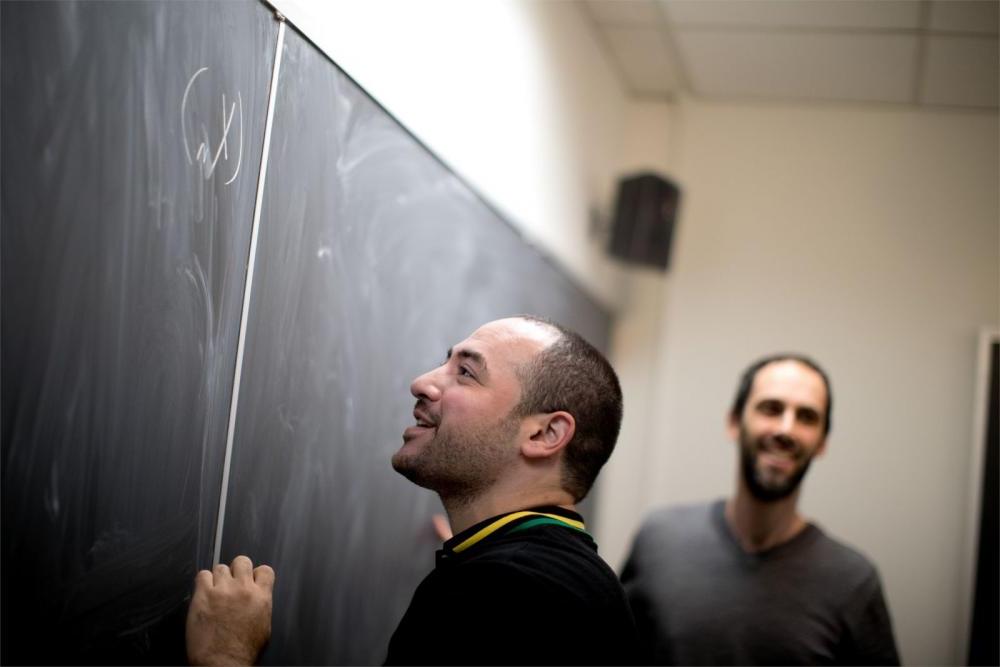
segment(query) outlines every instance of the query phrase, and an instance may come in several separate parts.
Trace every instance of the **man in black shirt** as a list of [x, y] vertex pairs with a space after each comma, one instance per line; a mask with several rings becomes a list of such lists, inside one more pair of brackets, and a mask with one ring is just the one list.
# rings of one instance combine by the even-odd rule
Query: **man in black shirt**
[[[587, 493], [614, 446], [621, 421], [621, 393], [617, 377], [605, 358], [578, 335], [539, 318], [519, 317], [487, 323], [449, 351], [445, 363], [412, 381], [415, 423], [403, 431], [404, 444], [391, 460], [395, 469], [415, 483], [438, 492], [456, 534], [439, 550], [436, 569], [422, 582], [389, 645], [388, 664], [621, 664], [635, 661], [636, 638], [631, 613], [615, 575], [601, 559], [574, 506]], [[199, 573], [188, 619], [188, 653], [192, 664], [246, 663], [254, 660], [269, 635], [271, 570], [266, 565], [253, 570], [249, 558], [237, 557], [231, 570], [223, 565]]]
[[[447, 541], [438, 556], [436, 569], [419, 585], [408, 610], [391, 639], [386, 665], [465, 664], [634, 664], [637, 638], [618, 583], [607, 574], [607, 565], [598, 557], [594, 541], [577, 525], [583, 525], [579, 515], [556, 505], [503, 515], [478, 523]], [[495, 531], [476, 541], [480, 532]], [[428, 640], [443, 635], [442, 642]]]

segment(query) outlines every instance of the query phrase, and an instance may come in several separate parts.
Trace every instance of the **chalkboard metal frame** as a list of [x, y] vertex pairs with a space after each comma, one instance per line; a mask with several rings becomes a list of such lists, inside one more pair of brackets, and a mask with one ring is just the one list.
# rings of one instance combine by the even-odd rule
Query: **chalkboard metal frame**
[[259, 233], [261, 210], [265, 188], [270, 143], [285, 31], [285, 21], [278, 15], [278, 30], [268, 97], [261, 161], [257, 184], [252, 225], [249, 255], [245, 280], [234, 375], [228, 421], [219, 506], [213, 548], [213, 565], [220, 563], [220, 557], [231, 466], [233, 444], [236, 425], [245, 347], [247, 323], [248, 322]]

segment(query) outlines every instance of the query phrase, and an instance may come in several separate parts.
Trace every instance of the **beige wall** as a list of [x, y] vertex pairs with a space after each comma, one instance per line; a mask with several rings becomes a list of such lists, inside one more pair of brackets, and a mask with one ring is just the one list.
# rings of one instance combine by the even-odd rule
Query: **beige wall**
[[815, 356], [831, 373], [836, 398], [834, 427], [826, 457], [812, 468], [803, 498], [804, 510], [826, 529], [867, 553], [881, 569], [905, 661], [926, 665], [963, 661], [959, 628], [972, 432], [972, 396], [977, 337], [981, 325], [997, 325], [1000, 306], [1000, 229], [997, 115], [915, 112], [886, 108], [839, 108], [685, 103], [674, 112], [671, 164], [686, 194], [669, 278], [642, 283], [640, 306], [623, 317], [617, 354], [632, 377], [645, 358], [652, 368], [638, 384], [646, 392], [626, 395], [626, 405], [641, 413], [646, 425], [627, 431], [601, 489], [601, 550], [612, 563], [619, 565], [640, 513], [651, 506], [727, 495], [733, 481], [735, 455], [722, 430], [738, 373], [754, 356], [793, 349]]

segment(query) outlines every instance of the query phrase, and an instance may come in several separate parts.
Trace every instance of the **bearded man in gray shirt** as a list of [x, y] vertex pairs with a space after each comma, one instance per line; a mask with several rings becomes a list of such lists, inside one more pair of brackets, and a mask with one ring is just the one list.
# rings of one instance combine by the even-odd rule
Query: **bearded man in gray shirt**
[[800, 485], [813, 459], [823, 453], [829, 431], [832, 400], [827, 374], [813, 361], [798, 355], [778, 355], [759, 360], [744, 372], [730, 413], [728, 431], [739, 447], [740, 473], [733, 498], [703, 505], [673, 508], [652, 512], [639, 531], [621, 577], [631, 604], [647, 659], [654, 664], [769, 664], [898, 665], [899, 658], [879, 577], [873, 565], [860, 553], [840, 543], [803, 518], [797, 510]]

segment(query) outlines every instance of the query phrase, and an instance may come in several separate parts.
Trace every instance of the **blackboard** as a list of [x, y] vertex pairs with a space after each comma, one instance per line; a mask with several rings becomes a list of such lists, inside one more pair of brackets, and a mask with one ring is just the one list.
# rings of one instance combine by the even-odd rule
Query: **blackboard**
[[[154, 651], [151, 633], [164, 617], [183, 614], [193, 572], [211, 560], [257, 172], [275, 38], [274, 18], [256, 3], [5, 3], [0, 4], [2, 31], [2, 472], [3, 663], [177, 661], [176, 640]], [[229, 135], [222, 134], [222, 114], [231, 119]]]
[[[3, 3], [2, 341], [3, 399], [3, 662], [175, 662], [182, 659], [179, 631], [194, 571], [211, 563], [221, 488], [228, 483], [220, 557], [246, 553], [278, 570], [273, 639], [263, 659], [268, 664], [369, 664], [382, 662], [387, 640], [438, 546], [428, 517], [441, 509], [436, 497], [396, 476], [388, 463], [411, 412], [410, 379], [442, 361], [446, 348], [489, 319], [524, 312], [549, 316], [576, 329], [601, 348], [607, 345], [609, 315], [291, 26], [284, 30], [262, 3]], [[253, 272], [247, 282], [256, 190], [261, 174], [269, 84], [275, 65], [278, 70]], [[231, 399], [236, 397], [231, 474], [222, 477]], [[235, 379], [244, 287], [249, 296], [240, 378]]]

